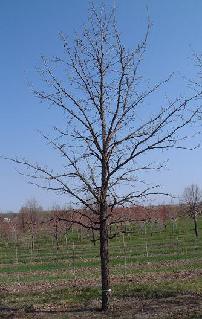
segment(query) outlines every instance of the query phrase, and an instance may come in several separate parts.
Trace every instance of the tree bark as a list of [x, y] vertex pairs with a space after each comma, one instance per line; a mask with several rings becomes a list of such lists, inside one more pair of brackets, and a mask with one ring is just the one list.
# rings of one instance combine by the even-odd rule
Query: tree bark
[[198, 228], [196, 216], [194, 216], [194, 229], [196, 237], [198, 237]]
[[109, 306], [110, 292], [110, 286], [109, 265], [109, 260], [108, 239], [108, 235], [107, 214], [107, 204], [105, 203], [100, 205], [100, 251], [101, 267], [101, 271], [102, 291], [102, 311], [104, 311], [108, 310]]

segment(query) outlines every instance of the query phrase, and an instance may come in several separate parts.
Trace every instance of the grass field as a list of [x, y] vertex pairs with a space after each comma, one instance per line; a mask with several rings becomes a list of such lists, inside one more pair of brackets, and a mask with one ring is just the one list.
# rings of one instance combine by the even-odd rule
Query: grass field
[[31, 248], [29, 235], [23, 236], [17, 241], [6, 242], [1, 239], [0, 246], [0, 318], [89, 318], [93, 317], [104, 318], [202, 318], [202, 219], [199, 220], [199, 238], [195, 238], [192, 221], [185, 220], [178, 220], [177, 224], [169, 223], [166, 228], [155, 224], [142, 227], [131, 225], [126, 226], [128, 233], [116, 237], [110, 241], [110, 263], [112, 290], [112, 306], [109, 313], [104, 315], [95, 310], [99, 305], [101, 291], [100, 286], [99, 250], [98, 242], [94, 245], [85, 234], [79, 235], [77, 231], [69, 231], [66, 237], [61, 237], [58, 251], [54, 242], [50, 236], [44, 235], [36, 238], [34, 248]]

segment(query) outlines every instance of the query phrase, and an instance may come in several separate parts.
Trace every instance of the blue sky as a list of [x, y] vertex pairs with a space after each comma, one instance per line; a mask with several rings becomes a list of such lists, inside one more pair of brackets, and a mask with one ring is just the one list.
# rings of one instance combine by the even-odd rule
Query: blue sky
[[[88, 0], [20, 0], [16, 1], [10, 0], [0, 0], [0, 37], [1, 41], [0, 58], [0, 145], [0, 153], [4, 155], [17, 156], [24, 156], [29, 159], [46, 163], [46, 158], [53, 165], [59, 165], [55, 156], [42, 141], [36, 130], [47, 130], [54, 125], [54, 120], [59, 121], [59, 115], [50, 110], [33, 97], [28, 85], [28, 79], [38, 84], [38, 76], [35, 70], [41, 55], [51, 56], [62, 52], [61, 44], [58, 38], [58, 32], [63, 31], [67, 34], [72, 35], [74, 31], [79, 31], [87, 16]], [[146, 28], [147, 6], [153, 25], [145, 58], [145, 62], [142, 70], [145, 77], [156, 81], [164, 78], [170, 73], [174, 71], [178, 78], [169, 88], [169, 94], [174, 95], [188, 90], [179, 78], [183, 75], [191, 78], [196, 72], [192, 58], [192, 51], [202, 52], [202, 21], [201, 17], [202, 7], [202, 0], [172, 0], [168, 1], [162, 0], [108, 0], [107, 3], [116, 4], [118, 25], [125, 43], [131, 48], [143, 36]], [[12, 210], [16, 211], [28, 200], [34, 197], [45, 207], [50, 207], [56, 203], [62, 204], [66, 203], [65, 198], [60, 198], [53, 194], [41, 191], [26, 183], [25, 179], [16, 172], [14, 167], [10, 163], [0, 160], [0, 211]], [[176, 194], [181, 194], [185, 186], [191, 183], [197, 183], [202, 188], [202, 171], [201, 166], [202, 150], [191, 152], [174, 152], [170, 154], [169, 170], [166, 170], [154, 178], [163, 185], [164, 189]], [[94, 3], [101, 3], [98, 0]]]

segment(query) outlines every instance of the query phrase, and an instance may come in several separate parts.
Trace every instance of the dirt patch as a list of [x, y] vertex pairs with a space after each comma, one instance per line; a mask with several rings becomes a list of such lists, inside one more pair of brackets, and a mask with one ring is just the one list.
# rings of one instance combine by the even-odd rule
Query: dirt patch
[[202, 297], [195, 294], [191, 294], [187, 295], [178, 295], [174, 297], [164, 298], [155, 298], [151, 299], [135, 298], [113, 299], [111, 303], [111, 308], [108, 312], [104, 314], [98, 311], [99, 304], [98, 301], [94, 301], [89, 304], [84, 305], [80, 307], [78, 305], [71, 308], [66, 307], [58, 309], [53, 306], [55, 305], [48, 305], [43, 308], [39, 308], [32, 306], [21, 310], [5, 308], [0, 308], [0, 318], [12, 319], [32, 319], [30, 318], [39, 319], [71, 319], [82, 318], [86, 319], [92, 318], [105, 319], [109, 318], [146, 319], [152, 319], [156, 318], [161, 319], [202, 319]]

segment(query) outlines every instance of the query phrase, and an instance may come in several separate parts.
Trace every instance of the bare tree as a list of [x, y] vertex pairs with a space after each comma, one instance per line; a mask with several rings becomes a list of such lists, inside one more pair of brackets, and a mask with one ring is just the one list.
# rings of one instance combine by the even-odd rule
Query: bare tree
[[25, 231], [29, 232], [31, 237], [31, 254], [34, 250], [35, 238], [36, 234], [39, 229], [39, 223], [40, 225], [39, 217], [39, 213], [42, 212], [43, 208], [39, 205], [35, 199], [30, 199], [32, 200], [28, 200], [26, 203], [20, 210], [18, 218], [21, 225], [20, 225], [24, 233]]
[[[200, 93], [187, 98], [181, 97], [166, 101], [164, 106], [153, 105], [149, 109], [151, 94], [156, 94], [171, 77], [151, 86], [140, 77], [140, 68], [146, 48], [149, 32], [151, 26], [149, 21], [144, 39], [133, 50], [128, 50], [122, 42], [116, 25], [114, 9], [108, 13], [103, 9], [99, 13], [92, 5], [87, 25], [83, 27], [82, 34], [72, 42], [68, 42], [67, 36], [60, 34], [64, 49], [63, 56], [50, 59], [42, 57], [42, 66], [40, 70], [42, 81], [40, 90], [35, 89], [34, 94], [42, 101], [47, 102], [63, 112], [65, 121], [64, 127], [55, 127], [51, 135], [42, 134], [45, 140], [58, 154], [61, 160], [61, 169], [57, 171], [48, 167], [22, 159], [11, 159], [16, 163], [21, 164], [28, 170], [23, 172], [38, 187], [66, 195], [72, 203], [74, 210], [80, 217], [75, 219], [77, 223], [89, 229], [99, 231], [102, 291], [102, 310], [108, 310], [110, 293], [108, 234], [110, 223], [110, 218], [115, 208], [119, 206], [130, 205], [150, 195], [162, 193], [156, 184], [152, 186], [146, 183], [142, 176], [145, 171], [160, 169], [164, 165], [152, 160], [152, 156], [173, 148], [188, 148], [184, 141], [187, 137], [187, 127], [198, 120], [199, 108], [194, 101]], [[73, 220], [67, 213], [66, 221]]]
[[52, 236], [53, 236], [55, 243], [56, 252], [58, 252], [59, 248], [59, 241], [60, 237], [62, 234], [66, 234], [67, 236], [67, 232], [71, 227], [71, 223], [66, 223], [65, 215], [64, 210], [63, 210], [57, 205], [56, 205], [51, 209], [50, 216], [48, 219], [48, 229]]
[[185, 213], [189, 215], [193, 220], [194, 224], [194, 229], [196, 237], [198, 237], [198, 232], [197, 217], [201, 212], [202, 193], [198, 185], [197, 184], [193, 184], [191, 185], [186, 187], [183, 193], [182, 199], [183, 197], [183, 202], [185, 205], [184, 210], [185, 208]]

